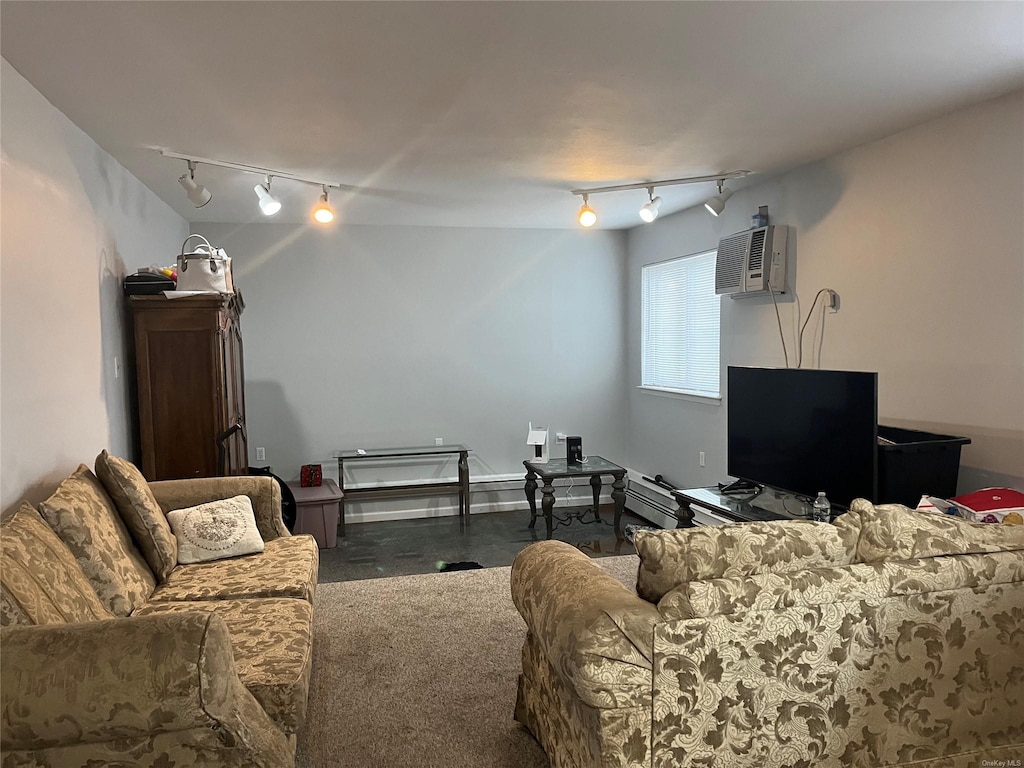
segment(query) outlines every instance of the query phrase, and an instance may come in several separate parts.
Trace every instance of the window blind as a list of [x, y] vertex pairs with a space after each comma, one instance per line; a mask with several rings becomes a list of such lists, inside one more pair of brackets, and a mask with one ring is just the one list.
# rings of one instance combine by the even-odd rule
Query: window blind
[[642, 267], [642, 386], [716, 398], [720, 397], [720, 298], [715, 292], [716, 251], [711, 251]]

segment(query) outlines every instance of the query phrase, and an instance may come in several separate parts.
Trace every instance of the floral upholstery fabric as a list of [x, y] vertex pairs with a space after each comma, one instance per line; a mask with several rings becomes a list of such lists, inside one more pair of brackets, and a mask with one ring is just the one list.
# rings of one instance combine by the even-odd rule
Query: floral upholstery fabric
[[156, 577], [158, 582], [164, 581], [177, 563], [177, 543], [166, 518], [143, 475], [131, 462], [111, 455], [104, 449], [95, 460], [95, 473], [113, 501], [121, 517]]
[[955, 516], [921, 512], [896, 504], [874, 505], [863, 499], [855, 499], [848, 514], [860, 516], [860, 522], [856, 553], [859, 560], [865, 562], [893, 559], [897, 560], [958, 554], [1024, 550], [1024, 526], [1004, 526], [972, 522]]
[[235, 667], [238, 677], [280, 729], [287, 734], [295, 732], [305, 719], [311, 668], [311, 649], [312, 607], [308, 601], [295, 599], [258, 599], [150, 604], [137, 611], [136, 616], [150, 616], [201, 612], [212, 613], [223, 619], [230, 635]]
[[35, 509], [26, 502], [0, 528], [0, 614], [0, 624], [52, 624], [113, 618], [113, 614], [101, 603], [74, 556], [46, 524]]
[[[158, 504], [199, 503], [222, 498], [221, 492], [239, 489], [253, 500], [265, 531], [274, 534], [263, 554], [175, 568], [160, 589], [168, 600], [155, 602], [153, 576], [97, 478], [82, 465], [45, 504], [46, 523], [29, 507], [5, 521], [0, 532], [4, 546], [0, 585], [0, 622], [23, 625], [34, 621], [5, 580], [17, 571], [8, 568], [7, 545], [12, 523], [34, 514], [41, 542], [48, 536], [64, 550], [95, 601], [95, 615], [60, 614], [45, 604], [46, 621], [75, 621], [44, 626], [4, 626], [0, 631], [3, 684], [0, 690], [0, 765], [7, 766], [135, 766], [169, 768], [180, 766], [295, 768], [295, 732], [305, 716], [311, 661], [312, 599], [317, 580], [318, 550], [311, 536], [292, 537], [275, 529], [280, 517], [280, 498], [272, 478], [228, 478], [164, 483]], [[65, 599], [64, 572], [50, 566], [32, 573], [56, 604]], [[107, 610], [111, 605], [132, 615], [122, 619]], [[56, 581], [51, 594], [42, 577]], [[30, 551], [31, 557], [42, 561], [44, 553]], [[257, 597], [265, 595], [288, 595], [281, 599]]]
[[155, 587], [155, 577], [131, 538], [112, 501], [97, 478], [85, 465], [81, 465], [75, 473], [62, 482], [55, 493], [39, 507], [40, 513], [50, 527], [72, 552], [103, 604], [116, 616], [127, 616], [150, 597]]
[[151, 602], [239, 599], [262, 597], [281, 597], [300, 598], [311, 602], [317, 582], [319, 561], [319, 551], [314, 538], [307, 535], [281, 537], [266, 542], [263, 553], [177, 567], [163, 584], [158, 587], [151, 598]]
[[150, 482], [150, 488], [164, 513], [243, 494], [250, 498], [260, 534], [265, 542], [290, 535], [282, 520], [280, 488], [271, 476], [238, 476]]
[[[523, 558], [537, 544], [521, 553], [512, 574], [513, 597], [528, 626], [516, 714], [544, 746], [555, 768], [646, 766], [650, 768], [782, 768], [899, 766], [954, 768], [980, 765], [982, 759], [1021, 758], [1024, 746], [1024, 550], [941, 556], [796, 570], [724, 575], [684, 583], [663, 598], [652, 621], [651, 604], [634, 596], [633, 609], [613, 600], [608, 605], [621, 622], [624, 612], [634, 612], [633, 626], [650, 625], [653, 645], [633, 644], [651, 663], [650, 669], [622, 664], [621, 638], [583, 631], [609, 596], [579, 587], [586, 568], [596, 583], [606, 574], [560, 547], [545, 547], [543, 565]], [[601, 667], [608, 675], [621, 671], [632, 695], [606, 710], [609, 700], [588, 700], [558, 658], [559, 649], [570, 648], [574, 659], [599, 657], [606, 649], [615, 663]], [[644, 687], [652, 715], [648, 732], [638, 719], [607, 720], [605, 714], [632, 712]]]
[[552, 768], [577, 768], [594, 765], [607, 765], [637, 767], [649, 765], [649, 747], [651, 740], [651, 711], [649, 694], [642, 705], [609, 709], [595, 707], [583, 702], [560, 674], [555, 671], [540, 648], [535, 635], [529, 633], [523, 649], [523, 673], [519, 679], [515, 718], [536, 736], [548, 755]]
[[788, 520], [784, 521], [740, 523], [721, 526], [659, 531], [636, 531], [635, 545], [641, 560], [637, 583], [638, 593], [646, 600], [657, 602], [678, 585], [694, 581], [767, 572], [783, 572], [848, 564], [853, 556], [834, 525], [809, 521]]
[[[999, 583], [982, 578], [986, 585], [868, 599], [859, 593], [849, 600], [837, 589], [834, 602], [765, 609], [664, 623], [656, 629], [652, 766], [714, 765], [780, 767], [902, 765], [975, 752], [1012, 743], [1024, 750], [1024, 721], [1019, 706], [1024, 697], [1024, 587], [1021, 582]], [[849, 578], [874, 580], [878, 572], [850, 566]], [[976, 557], [1018, 559], [1018, 575], [1024, 574], [1024, 559], [1010, 553]], [[976, 562], [981, 572], [990, 564]]]
[[516, 558], [512, 572], [512, 596], [518, 610], [533, 630], [544, 657], [573, 685], [577, 696], [592, 706], [607, 708], [634, 706], [649, 697], [653, 628], [659, 617], [655, 607], [639, 599], [614, 578], [594, 567], [589, 558], [571, 545], [556, 541], [543, 541], [525, 548]]
[[294, 753], [290, 741], [274, 725], [236, 676], [230, 640], [225, 623], [211, 613], [122, 619], [44, 627], [8, 627], [3, 629], [1, 741], [4, 766], [130, 765], [164, 767], [201, 765], [282, 767], [294, 764]]

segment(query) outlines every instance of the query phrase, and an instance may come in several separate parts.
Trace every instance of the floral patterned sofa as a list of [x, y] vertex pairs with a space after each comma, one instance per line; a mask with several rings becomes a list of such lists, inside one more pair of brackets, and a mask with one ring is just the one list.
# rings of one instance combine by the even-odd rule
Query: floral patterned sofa
[[[317, 579], [318, 550], [312, 536], [290, 536], [281, 519], [279, 489], [271, 477], [233, 477], [147, 483], [133, 465], [102, 452], [94, 474], [83, 464], [37, 509], [25, 503], [0, 525], [0, 666], [2, 670], [0, 748], [3, 766], [250, 766], [294, 766], [296, 733], [305, 716], [311, 668], [312, 601]], [[238, 495], [249, 496], [264, 545], [262, 553], [189, 565], [176, 565], [175, 541], [164, 515], [169, 511]]]
[[640, 563], [635, 594], [570, 545], [554, 541], [535, 543], [520, 553], [512, 569], [512, 597], [527, 626], [515, 717], [537, 737], [555, 768], [655, 767], [804, 768], [812, 766], [955, 768], [984, 765], [1017, 765], [1024, 756], [1024, 526], [992, 526], [859, 500], [832, 525], [803, 521], [740, 524], [674, 531], [637, 532], [636, 542]]

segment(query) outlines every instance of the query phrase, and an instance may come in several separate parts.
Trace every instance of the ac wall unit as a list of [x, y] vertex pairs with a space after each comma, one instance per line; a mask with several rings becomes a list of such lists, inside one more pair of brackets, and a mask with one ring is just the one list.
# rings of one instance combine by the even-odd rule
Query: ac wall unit
[[787, 227], [772, 225], [744, 231], [724, 238], [720, 241], [717, 253], [715, 282], [716, 294], [727, 294], [734, 298], [746, 297], [767, 294], [770, 285], [775, 293], [785, 293]]

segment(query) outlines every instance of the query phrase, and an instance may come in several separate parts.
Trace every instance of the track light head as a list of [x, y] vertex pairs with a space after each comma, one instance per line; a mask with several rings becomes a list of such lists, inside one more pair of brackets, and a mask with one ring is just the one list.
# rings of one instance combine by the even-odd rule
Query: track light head
[[590, 207], [588, 201], [588, 195], [583, 194], [583, 204], [578, 213], [578, 221], [580, 225], [586, 228], [593, 227], [597, 221], [597, 215], [593, 208]]
[[313, 208], [313, 216], [316, 221], [320, 223], [325, 224], [332, 222], [334, 218], [334, 212], [328, 201], [328, 193], [327, 186], [324, 185], [322, 194], [317, 205]]
[[257, 184], [254, 189], [259, 201], [259, 207], [264, 216], [273, 216], [281, 210], [282, 205], [280, 201], [270, 193], [271, 177], [267, 176], [264, 184]]
[[722, 213], [728, 200], [733, 194], [732, 190], [723, 187], [723, 181], [719, 180], [718, 185], [719, 194], [708, 200], [705, 204], [706, 210], [714, 216], [717, 217]]
[[194, 180], [194, 175], [196, 164], [190, 160], [188, 163], [188, 172], [179, 177], [178, 181], [185, 190], [189, 200], [196, 208], [200, 208], [209, 203], [212, 198], [212, 194], [202, 184], [197, 184]]
[[648, 193], [650, 198], [649, 202], [643, 205], [639, 211], [640, 218], [646, 223], [651, 223], [657, 218], [662, 200], [659, 195], [657, 198], [653, 194], [654, 187], [648, 187]]

